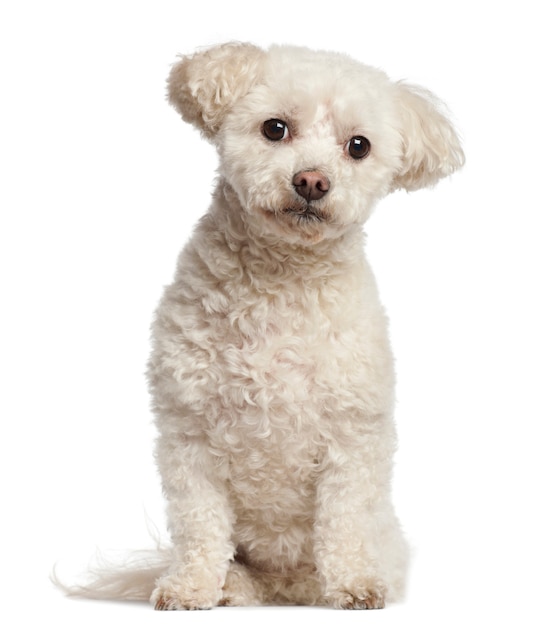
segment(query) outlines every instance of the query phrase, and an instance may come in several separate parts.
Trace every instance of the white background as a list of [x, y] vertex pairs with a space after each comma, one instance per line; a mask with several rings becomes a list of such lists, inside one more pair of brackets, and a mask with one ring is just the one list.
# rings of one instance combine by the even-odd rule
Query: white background
[[[269, 617], [291, 620], [307, 617], [316, 622], [440, 625], [489, 623], [507, 615], [514, 624], [542, 624], [541, 458], [542, 382], [542, 148], [541, 35], [534, 1], [426, 1], [241, 2], [236, 0], [7, 2], [0, 7], [0, 123], [1, 419], [0, 452], [2, 491], [0, 574], [6, 623], [122, 623], [141, 624], [166, 619], [199, 623], [247, 623]], [[96, 548], [120, 550], [150, 546], [146, 515], [163, 531], [163, 506], [152, 456], [153, 432], [144, 377], [150, 320], [163, 286], [171, 279], [177, 253], [209, 201], [216, 163], [213, 150], [165, 103], [165, 79], [176, 54], [233, 38], [263, 45], [280, 42], [339, 50], [386, 70], [393, 79], [408, 79], [435, 91], [450, 107], [464, 140], [468, 164], [462, 172], [430, 191], [395, 194], [383, 201], [368, 225], [368, 249], [390, 317], [399, 380], [397, 417], [400, 439], [395, 482], [396, 505], [415, 553], [407, 602], [368, 614], [309, 609], [217, 609], [210, 612], [162, 617], [143, 603], [105, 603], [67, 600], [50, 585], [47, 577], [55, 561], [68, 576], [83, 566]]]

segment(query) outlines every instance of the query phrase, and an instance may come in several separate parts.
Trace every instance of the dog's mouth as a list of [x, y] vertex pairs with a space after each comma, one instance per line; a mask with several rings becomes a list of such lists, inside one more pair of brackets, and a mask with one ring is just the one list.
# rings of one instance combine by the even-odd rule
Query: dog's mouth
[[326, 213], [309, 204], [301, 206], [290, 206], [282, 210], [281, 213], [295, 218], [300, 223], [319, 223], [328, 221], [329, 217]]
[[337, 224], [332, 213], [324, 206], [317, 206], [313, 203], [298, 202], [287, 199], [284, 205], [275, 208], [269, 207], [259, 207], [260, 212], [275, 232], [285, 235], [294, 240], [312, 244], [317, 243], [323, 239], [332, 236], [341, 230], [341, 226]]

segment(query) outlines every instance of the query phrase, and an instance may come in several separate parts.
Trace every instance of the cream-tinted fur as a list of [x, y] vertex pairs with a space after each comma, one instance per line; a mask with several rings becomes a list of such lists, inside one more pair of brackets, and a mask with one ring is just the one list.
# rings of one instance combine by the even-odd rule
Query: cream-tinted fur
[[[174, 282], [165, 290], [153, 327], [153, 350], [148, 372], [159, 434], [156, 455], [167, 499], [172, 548], [165, 554], [151, 599], [158, 609], [187, 609], [270, 603], [328, 604], [341, 608], [378, 608], [401, 596], [406, 576], [407, 549], [390, 500], [391, 469], [396, 440], [393, 419], [394, 375], [385, 317], [364, 252], [363, 225], [378, 200], [396, 188], [412, 190], [434, 183], [460, 166], [464, 157], [453, 129], [430, 94], [401, 83], [393, 83], [381, 72], [341, 55], [279, 45], [265, 51], [251, 45], [228, 44], [184, 57], [173, 67], [169, 82], [170, 100], [186, 121], [196, 125], [217, 148], [220, 158], [219, 179], [210, 208], [181, 254]], [[310, 200], [311, 213], [292, 183], [297, 172], [318, 172], [330, 185], [323, 197]], [[365, 159], [353, 159], [347, 151], [351, 137], [368, 137], [372, 149]], [[284, 140], [272, 141], [263, 134], [264, 121], [280, 119], [289, 127]], [[150, 577], [127, 591], [119, 580], [109, 588], [132, 598], [147, 594]]]

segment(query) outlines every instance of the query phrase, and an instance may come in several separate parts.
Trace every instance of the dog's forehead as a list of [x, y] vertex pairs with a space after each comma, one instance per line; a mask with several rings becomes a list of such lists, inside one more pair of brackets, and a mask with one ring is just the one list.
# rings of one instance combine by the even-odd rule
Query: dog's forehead
[[332, 111], [330, 102], [326, 101], [315, 103], [315, 107], [313, 109], [313, 124], [317, 126], [325, 125], [331, 121], [332, 117]]
[[268, 66], [264, 79], [271, 100], [277, 99], [281, 101], [284, 109], [296, 111], [303, 117], [310, 118], [313, 124], [339, 123], [355, 127], [359, 123], [361, 114], [366, 119], [368, 112], [372, 118], [376, 112], [386, 106], [391, 96], [391, 82], [383, 72], [342, 55], [322, 52], [314, 52], [296, 48], [284, 47], [272, 51], [268, 60]]
[[267, 78], [275, 83], [277, 87], [299, 87], [317, 94], [332, 90], [345, 93], [351, 88], [360, 90], [367, 88], [374, 90], [384, 86], [390, 82], [385, 73], [379, 69], [366, 65], [343, 54], [320, 51], [315, 51], [289, 46], [279, 46], [270, 48], [267, 60], [267, 66], [264, 73]]

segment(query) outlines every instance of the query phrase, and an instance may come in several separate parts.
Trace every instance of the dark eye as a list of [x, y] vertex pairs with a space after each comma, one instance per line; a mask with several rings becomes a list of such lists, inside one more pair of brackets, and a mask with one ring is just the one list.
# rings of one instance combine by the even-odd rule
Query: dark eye
[[346, 150], [351, 158], [359, 160], [366, 158], [370, 152], [371, 146], [370, 142], [366, 137], [362, 136], [353, 136], [349, 141], [346, 146]]
[[264, 136], [268, 139], [272, 141], [280, 141], [285, 139], [289, 137], [289, 132], [287, 124], [283, 121], [279, 119], [271, 119], [264, 122], [262, 126], [262, 132]]

